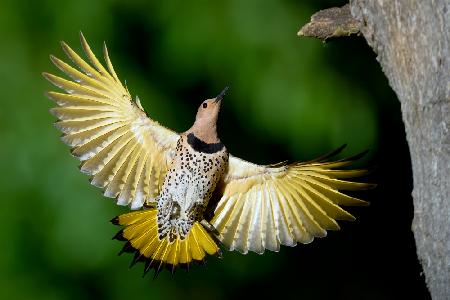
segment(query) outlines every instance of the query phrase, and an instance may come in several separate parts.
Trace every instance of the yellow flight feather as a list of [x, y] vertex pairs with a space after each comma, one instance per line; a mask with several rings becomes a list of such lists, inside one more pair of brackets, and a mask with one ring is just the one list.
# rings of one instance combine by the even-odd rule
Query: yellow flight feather
[[345, 195], [341, 190], [359, 190], [371, 188], [376, 185], [349, 181], [345, 179], [367, 174], [367, 170], [334, 170], [336, 168], [350, 165], [358, 156], [352, 158], [329, 162], [324, 157], [308, 162], [288, 164], [283, 163], [263, 166], [253, 164], [230, 155], [228, 172], [224, 180], [222, 196], [215, 209], [211, 223], [219, 232], [219, 240], [230, 250], [237, 250], [244, 254], [250, 251], [261, 253], [266, 249], [279, 252], [280, 245], [294, 246], [297, 242], [308, 243], [312, 241], [314, 237], [325, 237], [328, 230], [340, 230], [336, 220], [355, 220], [352, 215], [340, 207], [340, 205], [367, 205], [365, 201]]
[[72, 154], [82, 161], [81, 171], [90, 175], [92, 184], [105, 190], [105, 196], [116, 198], [119, 205], [130, 205], [135, 210], [147, 203], [154, 202], [159, 192], [175, 149], [179, 135], [147, 117], [141, 106], [134, 103], [128, 91], [121, 83], [112, 65], [106, 46], [104, 45], [105, 68], [95, 56], [83, 35], [80, 34], [81, 45], [89, 61], [88, 63], [65, 43], [61, 43], [64, 52], [75, 65], [74, 67], [54, 56], [50, 57], [55, 66], [68, 76], [71, 80], [43, 72], [44, 77], [56, 86], [62, 89], [67, 93], [48, 92], [47, 96], [59, 106], [51, 109], [51, 113], [59, 119], [54, 125], [63, 133], [62, 140], [72, 148]]

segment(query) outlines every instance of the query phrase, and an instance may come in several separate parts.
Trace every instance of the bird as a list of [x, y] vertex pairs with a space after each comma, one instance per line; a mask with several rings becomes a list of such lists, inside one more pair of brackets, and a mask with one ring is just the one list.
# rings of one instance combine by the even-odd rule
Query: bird
[[311, 243], [315, 237], [325, 237], [328, 230], [340, 230], [337, 220], [355, 220], [354, 216], [341, 207], [367, 205], [368, 202], [342, 192], [374, 188], [375, 184], [348, 180], [367, 174], [368, 170], [345, 168], [363, 156], [365, 152], [344, 159], [332, 160], [345, 146], [310, 161], [261, 165], [252, 163], [232, 155], [221, 141], [217, 133], [218, 117], [228, 87], [215, 97], [204, 101], [199, 105], [193, 125], [186, 132], [178, 133], [150, 118], [137, 97], [133, 100], [128, 88], [120, 81], [111, 62], [106, 46], [103, 42], [104, 66], [96, 57], [82, 33], [80, 32], [81, 45], [87, 60], [82, 58], [62, 40], [62, 49], [75, 67], [52, 55], [50, 59], [69, 79], [46, 72], [41, 74], [63, 92], [49, 91], [45, 95], [57, 104], [49, 110], [56, 118], [55, 127], [62, 132], [61, 140], [71, 148], [71, 154], [81, 161], [80, 171], [89, 175], [91, 184], [102, 189], [105, 197], [116, 198], [118, 205], [129, 206], [130, 210], [112, 219], [112, 223], [121, 227], [114, 239], [125, 242], [120, 253], [135, 253], [131, 264], [144, 262], [144, 275], [152, 268], [156, 277], [164, 267], [174, 272], [179, 267], [187, 269], [192, 262], [204, 263], [208, 255], [222, 256], [222, 249], [246, 254], [251, 251], [262, 255], [267, 250], [279, 252], [281, 245], [288, 246]]

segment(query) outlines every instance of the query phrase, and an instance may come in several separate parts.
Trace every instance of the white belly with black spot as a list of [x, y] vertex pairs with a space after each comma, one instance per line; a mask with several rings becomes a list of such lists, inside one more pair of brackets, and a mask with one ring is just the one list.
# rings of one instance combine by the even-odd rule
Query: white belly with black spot
[[194, 151], [189, 145], [185, 145], [180, 141], [171, 169], [167, 173], [161, 192], [157, 200], [158, 214], [158, 223], [161, 236], [176, 234], [183, 237], [188, 233], [192, 225], [196, 221], [201, 221], [205, 209], [217, 183], [225, 172], [228, 161], [228, 155], [225, 148], [218, 153], [211, 154]]

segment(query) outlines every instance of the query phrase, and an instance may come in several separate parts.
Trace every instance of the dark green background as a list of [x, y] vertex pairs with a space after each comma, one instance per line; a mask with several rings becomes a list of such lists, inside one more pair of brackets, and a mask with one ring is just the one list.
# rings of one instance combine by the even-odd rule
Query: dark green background
[[[246, 293], [281, 299], [395, 299], [412, 296], [422, 299], [428, 297], [416, 257], [413, 237], [410, 227], [412, 218], [411, 175], [409, 156], [399, 105], [376, 61], [375, 55], [360, 36], [323, 44], [317, 40], [297, 37], [296, 32], [317, 9], [344, 4], [344, 1], [243, 0], [223, 1], [92, 1], [85, 0], [48, 1], [23, 1], [1, 0], [0, 5], [0, 118], [1, 208], [0, 299], [156, 299], [160, 298], [211, 299], [240, 298]], [[113, 216], [128, 211], [102, 196], [77, 169], [78, 163], [58, 138], [60, 134], [51, 124], [55, 120], [47, 111], [53, 104], [44, 97], [44, 91], [54, 88], [41, 77], [42, 70], [60, 74], [48, 59], [50, 53], [63, 58], [58, 42], [63, 39], [80, 52], [78, 34], [81, 29], [95, 51], [100, 57], [102, 42], [106, 41], [116, 70], [133, 95], [138, 94], [149, 116], [178, 131], [183, 131], [191, 126], [198, 103], [215, 95], [227, 84], [232, 88], [224, 101], [220, 119], [220, 132], [222, 140], [233, 154], [260, 163], [311, 159], [345, 143], [349, 145], [343, 155], [351, 155], [367, 149], [372, 150], [359, 165], [377, 167], [375, 172], [364, 180], [380, 183], [376, 190], [356, 194], [372, 203], [369, 207], [350, 209], [359, 219], [353, 223], [342, 223], [342, 231], [329, 233], [329, 237], [293, 248], [283, 247], [279, 253], [251, 254], [245, 256], [225, 251], [223, 260], [210, 258], [205, 267], [192, 267], [190, 272], [178, 271], [173, 278], [166, 271], [154, 282], [151, 276], [141, 279], [142, 265], [128, 269], [131, 256], [116, 256], [122, 244], [110, 239], [118, 229], [108, 222]]]

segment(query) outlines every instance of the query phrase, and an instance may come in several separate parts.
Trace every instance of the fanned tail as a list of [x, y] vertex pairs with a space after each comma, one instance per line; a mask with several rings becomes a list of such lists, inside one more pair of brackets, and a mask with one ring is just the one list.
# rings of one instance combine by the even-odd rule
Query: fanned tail
[[125, 252], [136, 253], [130, 267], [136, 263], [141, 261], [145, 263], [144, 276], [151, 268], [155, 269], [155, 278], [159, 273], [163, 266], [168, 267], [173, 273], [178, 266], [189, 268], [190, 262], [203, 262], [207, 254], [212, 255], [220, 255], [220, 249], [207, 231], [203, 227], [200, 223], [195, 222], [184, 240], [177, 236], [174, 241], [170, 241], [168, 236], [160, 240], [158, 235], [157, 212], [155, 207], [150, 209], [140, 210], [121, 215], [110, 221], [114, 224], [126, 226], [113, 237], [115, 239], [127, 242], [119, 254], [119, 255]]

